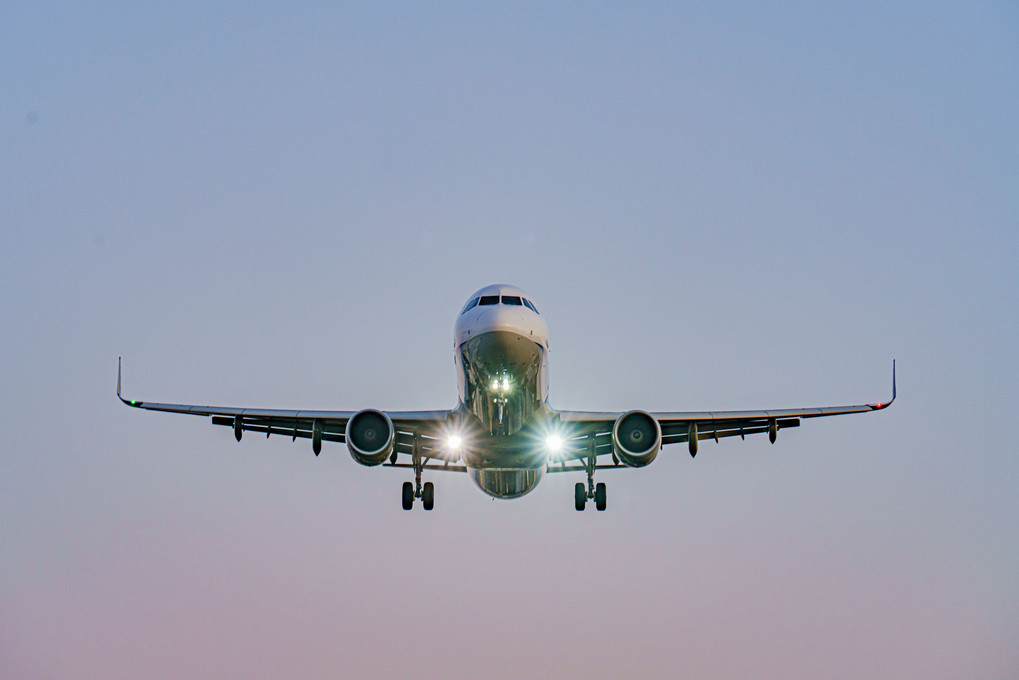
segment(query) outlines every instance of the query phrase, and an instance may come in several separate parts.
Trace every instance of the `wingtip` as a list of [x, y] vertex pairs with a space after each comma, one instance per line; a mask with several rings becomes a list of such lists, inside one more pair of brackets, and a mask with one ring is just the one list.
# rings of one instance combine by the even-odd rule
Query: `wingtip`
[[139, 406], [140, 402], [123, 398], [121, 393], [122, 375], [121, 362], [122, 364], [121, 357], [118, 357], [118, 366], [117, 385], [116, 394], [119, 400], [123, 403], [130, 406]]
[[893, 358], [892, 393], [892, 398], [887, 402], [879, 402], [874, 404], [870, 404], [870, 408], [877, 410], [881, 410], [890, 406], [895, 400], [897, 395], [896, 382], [896, 374], [895, 361]]

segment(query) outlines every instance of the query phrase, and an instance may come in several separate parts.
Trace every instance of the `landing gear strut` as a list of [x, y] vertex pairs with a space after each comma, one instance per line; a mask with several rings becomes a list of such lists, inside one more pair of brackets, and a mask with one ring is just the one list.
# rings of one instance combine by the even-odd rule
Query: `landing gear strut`
[[434, 506], [434, 486], [432, 482], [426, 482], [422, 485], [422, 473], [425, 463], [420, 452], [418, 438], [415, 434], [412, 445], [412, 462], [415, 473], [415, 482], [404, 482], [402, 489], [402, 506], [404, 510], [411, 510], [415, 499], [420, 497], [424, 510], [431, 511]]
[[587, 483], [577, 482], [575, 486], [575, 509], [582, 512], [585, 508], [587, 500], [594, 499], [597, 511], [604, 511], [607, 506], [607, 493], [605, 483], [594, 483], [594, 475], [596, 464], [596, 459], [594, 435], [590, 435], [589, 452], [585, 462], [587, 477]]

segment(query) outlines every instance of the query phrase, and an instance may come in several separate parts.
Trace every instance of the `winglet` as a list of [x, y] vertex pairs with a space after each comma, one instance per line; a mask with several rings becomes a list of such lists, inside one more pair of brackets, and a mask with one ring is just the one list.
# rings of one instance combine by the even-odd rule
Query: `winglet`
[[117, 388], [116, 393], [118, 398], [125, 404], [130, 406], [137, 407], [141, 405], [141, 402], [133, 400], [124, 399], [121, 395], [121, 357], [118, 357], [118, 367]]
[[895, 361], [893, 358], [893, 372], [892, 401], [894, 401], [896, 397], [896, 378], [895, 365]]
[[895, 401], [896, 395], [896, 376], [895, 361], [893, 358], [893, 370], [892, 393], [892, 397], [890, 401], [884, 403], [880, 402], [870, 405], [871, 408], [875, 410], [880, 410], [888, 407]]

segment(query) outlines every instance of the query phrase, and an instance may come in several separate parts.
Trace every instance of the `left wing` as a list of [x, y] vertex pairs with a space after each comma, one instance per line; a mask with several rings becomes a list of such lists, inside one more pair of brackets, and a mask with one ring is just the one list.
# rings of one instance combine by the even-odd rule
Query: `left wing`
[[[140, 409], [211, 417], [212, 424], [233, 427], [235, 439], [240, 441], [244, 431], [289, 436], [294, 440], [298, 438], [312, 439], [314, 454], [318, 455], [323, 441], [346, 443], [346, 424], [357, 412], [353, 411], [297, 410], [266, 409], [163, 403], [125, 399], [121, 394], [121, 369], [118, 361], [117, 397], [126, 405]], [[419, 454], [426, 459], [447, 460], [440, 440], [451, 412], [447, 410], [429, 411], [386, 411], [395, 428], [395, 453], [413, 455], [415, 444]], [[385, 465], [404, 467], [412, 464], [389, 461]], [[455, 469], [443, 466], [437, 469]]]
[[[892, 397], [889, 401], [870, 404], [792, 409], [745, 411], [678, 412], [659, 412], [650, 414], [658, 421], [662, 432], [662, 445], [687, 442], [691, 456], [696, 455], [699, 440], [712, 439], [717, 442], [719, 438], [767, 433], [771, 442], [775, 442], [779, 430], [800, 426], [800, 419], [805, 419], [882, 410], [891, 405], [896, 398], [895, 364], [893, 360]], [[558, 411], [560, 419], [568, 431], [567, 437], [574, 445], [567, 448], [565, 458], [580, 459], [588, 456], [592, 437], [596, 456], [612, 454], [611, 434], [614, 423], [624, 413], [606, 412]]]

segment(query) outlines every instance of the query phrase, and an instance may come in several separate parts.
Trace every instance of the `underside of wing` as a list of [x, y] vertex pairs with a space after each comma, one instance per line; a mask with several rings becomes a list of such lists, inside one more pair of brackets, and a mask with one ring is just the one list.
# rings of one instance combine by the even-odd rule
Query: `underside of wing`
[[[236, 439], [240, 441], [245, 431], [270, 435], [288, 436], [292, 439], [311, 439], [315, 456], [321, 452], [322, 442], [347, 443], [348, 424], [361, 413], [378, 413], [392, 425], [392, 450], [394, 454], [418, 455], [425, 459], [435, 459], [448, 463], [448, 457], [442, 446], [450, 410], [418, 411], [346, 411], [267, 409], [166, 403], [126, 399], [121, 394], [121, 371], [118, 363], [117, 397], [125, 404], [138, 409], [211, 417], [212, 424], [232, 428]], [[403, 467], [394, 456], [382, 464]]]
[[[687, 442], [691, 455], [696, 455], [699, 441], [710, 438], [717, 442], [720, 438], [768, 433], [770, 439], [774, 444], [779, 430], [798, 427], [802, 418], [806, 419], [883, 410], [892, 404], [896, 396], [895, 366], [893, 361], [892, 398], [886, 402], [841, 406], [741, 411], [655, 412], [647, 414], [657, 422], [660, 432], [660, 446]], [[610, 412], [558, 411], [567, 445], [561, 458], [567, 460], [612, 455], [614, 466], [620, 465], [615, 452], [614, 429], [621, 418], [635, 412]]]

